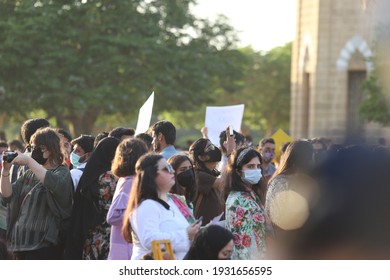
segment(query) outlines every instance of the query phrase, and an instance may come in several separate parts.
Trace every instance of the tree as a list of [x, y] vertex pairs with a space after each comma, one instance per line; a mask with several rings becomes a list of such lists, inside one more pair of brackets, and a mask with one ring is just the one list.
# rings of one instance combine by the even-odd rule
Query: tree
[[[200, 105], [198, 110], [194, 111], [185, 111], [173, 110], [169, 112], [164, 112], [163, 116], [173, 120], [180, 127], [185, 127], [190, 123], [195, 124], [199, 130], [204, 124], [205, 110], [206, 106], [222, 106], [240, 104], [245, 104], [245, 109], [243, 121], [243, 126], [266, 135], [271, 135], [277, 128], [288, 129], [289, 125], [290, 105], [290, 80], [291, 58], [291, 42], [283, 46], [274, 48], [268, 52], [256, 52], [250, 47], [238, 50], [238, 52], [231, 52], [225, 53], [224, 59], [225, 63], [234, 65], [237, 67], [229, 67], [224, 80], [214, 86], [210, 95], [214, 97], [208, 102]], [[232, 79], [235, 77], [239, 77], [241, 75], [241, 79]]]
[[48, 118], [55, 118], [58, 126], [69, 127], [74, 135], [91, 132], [97, 119], [101, 116], [117, 114], [133, 119], [138, 115], [138, 109], [153, 90], [156, 92], [155, 111], [174, 110], [196, 110], [198, 105], [213, 100], [209, 90], [217, 85], [229, 89], [237, 78], [236, 65], [225, 61], [225, 57], [231, 53], [236, 38], [233, 30], [223, 18], [213, 23], [203, 19], [196, 19], [189, 11], [189, 7], [195, 0], [174, 1], [170, 0], [74, 0], [47, 0], [31, 1], [0, 0], [0, 65], [0, 103], [12, 105], [2, 107], [0, 112], [27, 118], [30, 112], [37, 109], [42, 109]]
[[241, 95], [248, 101], [246, 109], [248, 112], [246, 115], [246, 120], [251, 127], [258, 129], [268, 135], [278, 128], [286, 129], [289, 127], [290, 105], [290, 84], [291, 62], [291, 42], [283, 46], [275, 48], [266, 53], [251, 53], [250, 50], [246, 50], [249, 56], [252, 56], [252, 62], [247, 70], [247, 75], [245, 81], [246, 85]]
[[376, 70], [373, 70], [370, 74], [368, 78], [363, 82], [362, 87], [365, 97], [363, 101], [360, 105], [358, 111], [360, 116], [363, 120], [368, 121], [377, 122], [385, 126], [390, 124], [390, 112], [388, 107], [388, 103], [383, 93], [383, 87], [380, 83], [378, 79], [378, 75]]

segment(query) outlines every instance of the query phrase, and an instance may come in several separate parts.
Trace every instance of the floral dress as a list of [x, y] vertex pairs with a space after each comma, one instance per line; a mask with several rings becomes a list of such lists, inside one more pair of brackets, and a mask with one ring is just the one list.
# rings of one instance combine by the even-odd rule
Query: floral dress
[[272, 227], [262, 205], [259, 197], [253, 193], [231, 191], [226, 202], [226, 228], [232, 232], [234, 237], [234, 246], [232, 259], [246, 260], [255, 259], [265, 259], [266, 255], [266, 239], [269, 234]]
[[98, 225], [92, 230], [89, 233], [84, 244], [83, 253], [83, 259], [90, 260], [105, 260], [108, 258], [111, 227], [107, 222], [106, 219], [107, 214], [112, 202], [113, 196], [115, 192], [117, 182], [117, 178], [113, 175], [111, 171], [108, 171], [100, 176], [98, 183], [100, 187], [99, 190], [99, 195], [98, 204], [99, 210], [102, 216], [102, 223]]

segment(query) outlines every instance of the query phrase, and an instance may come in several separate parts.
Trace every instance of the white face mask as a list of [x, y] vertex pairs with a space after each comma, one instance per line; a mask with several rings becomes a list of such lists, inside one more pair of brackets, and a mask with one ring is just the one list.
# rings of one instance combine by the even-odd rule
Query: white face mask
[[242, 180], [245, 182], [250, 184], [253, 185], [258, 183], [262, 177], [262, 174], [260, 169], [251, 169], [249, 170], [242, 170], [243, 174]]

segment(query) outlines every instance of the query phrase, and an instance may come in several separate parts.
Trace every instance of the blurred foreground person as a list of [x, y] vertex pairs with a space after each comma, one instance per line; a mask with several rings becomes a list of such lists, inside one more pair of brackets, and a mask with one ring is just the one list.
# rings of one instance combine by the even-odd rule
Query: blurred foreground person
[[313, 166], [313, 150], [312, 145], [309, 141], [303, 140], [298, 140], [290, 143], [282, 157], [279, 165], [269, 182], [268, 189], [266, 196], [266, 202], [265, 207], [267, 215], [271, 220], [274, 226], [276, 240], [283, 231], [278, 224], [280, 219], [285, 219], [283, 214], [284, 212], [285, 203], [280, 203], [280, 201], [288, 200], [290, 199], [289, 195], [295, 191], [295, 189], [307, 184], [310, 184], [310, 180], [309, 173]]
[[349, 146], [341, 149], [325, 160], [312, 174], [318, 185], [307, 186], [307, 188], [317, 189], [317, 196], [307, 196], [308, 190], [296, 190], [296, 199], [285, 205], [284, 212], [285, 216], [289, 216], [289, 221], [295, 221], [295, 226], [290, 225], [283, 238], [279, 239], [277, 244], [279, 248], [275, 253], [275, 258], [284, 259], [390, 259], [390, 202], [390, 152], [384, 148], [373, 148], [362, 146]]
[[229, 260], [232, 256], [234, 244], [233, 241], [233, 234], [228, 230], [220, 226], [216, 225], [210, 225], [201, 229], [196, 235], [193, 241], [189, 250], [184, 258], [186, 260]]

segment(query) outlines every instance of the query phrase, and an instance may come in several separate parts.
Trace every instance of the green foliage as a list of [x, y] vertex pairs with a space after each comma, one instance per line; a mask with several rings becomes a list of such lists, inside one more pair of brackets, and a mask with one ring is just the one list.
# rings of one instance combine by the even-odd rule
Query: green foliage
[[249, 48], [242, 49], [242, 52], [246, 55], [247, 59], [242, 89], [235, 94], [234, 98], [237, 103], [241, 102], [245, 104], [244, 122], [250, 129], [259, 131], [263, 134], [269, 135], [278, 128], [287, 129], [289, 126], [290, 100], [291, 42], [283, 46], [275, 48], [266, 53], [256, 52]]
[[359, 115], [363, 120], [371, 122], [377, 122], [383, 125], [390, 125], [390, 113], [388, 103], [385, 98], [383, 93], [383, 89], [378, 80], [378, 77], [376, 71], [372, 71], [368, 79], [363, 82], [362, 87], [365, 96], [364, 100], [359, 107]]
[[90, 133], [99, 118], [103, 120], [110, 115], [126, 116], [129, 123], [135, 122], [140, 107], [153, 90], [156, 91], [154, 112], [182, 110], [188, 111], [197, 110], [200, 104], [206, 104], [215, 101], [212, 93], [215, 88], [221, 88], [229, 92], [234, 91], [241, 72], [234, 60], [241, 55], [236, 51], [231, 49], [236, 39], [235, 33], [223, 17], [212, 23], [206, 20], [194, 18], [189, 11], [189, 6], [194, 0], [173, 1], [169, 0], [78, 0], [74, 1], [62, 0], [28, 0], [24, 1], [0, 0], [0, 86], [5, 90], [0, 90], [0, 103], [5, 104], [14, 104], [14, 106], [2, 106], [0, 112], [27, 118], [33, 110], [42, 109], [48, 118], [55, 118], [58, 126], [71, 128], [73, 134]]
[[[244, 114], [243, 125], [251, 130], [253, 135], [255, 131], [263, 135], [265, 134], [269, 135], [279, 128], [287, 130], [289, 126], [290, 102], [290, 80], [291, 58], [291, 42], [283, 46], [275, 48], [265, 53], [259, 52], [255, 52], [250, 48], [245, 48], [235, 52], [230, 51], [225, 53], [221, 51], [220, 55], [224, 55], [224, 60], [227, 65], [234, 65], [237, 67], [227, 67], [225, 79], [220, 78], [219, 83], [210, 89], [210, 95], [214, 98], [207, 103], [200, 103], [195, 111], [183, 110], [173, 110], [169, 112], [163, 112], [160, 116], [175, 123], [178, 127], [185, 128], [189, 127], [199, 129], [204, 126], [205, 106], [223, 106], [241, 104], [245, 104], [245, 110]], [[242, 78], [234, 80], [234, 76], [239, 78], [240, 74]]]

